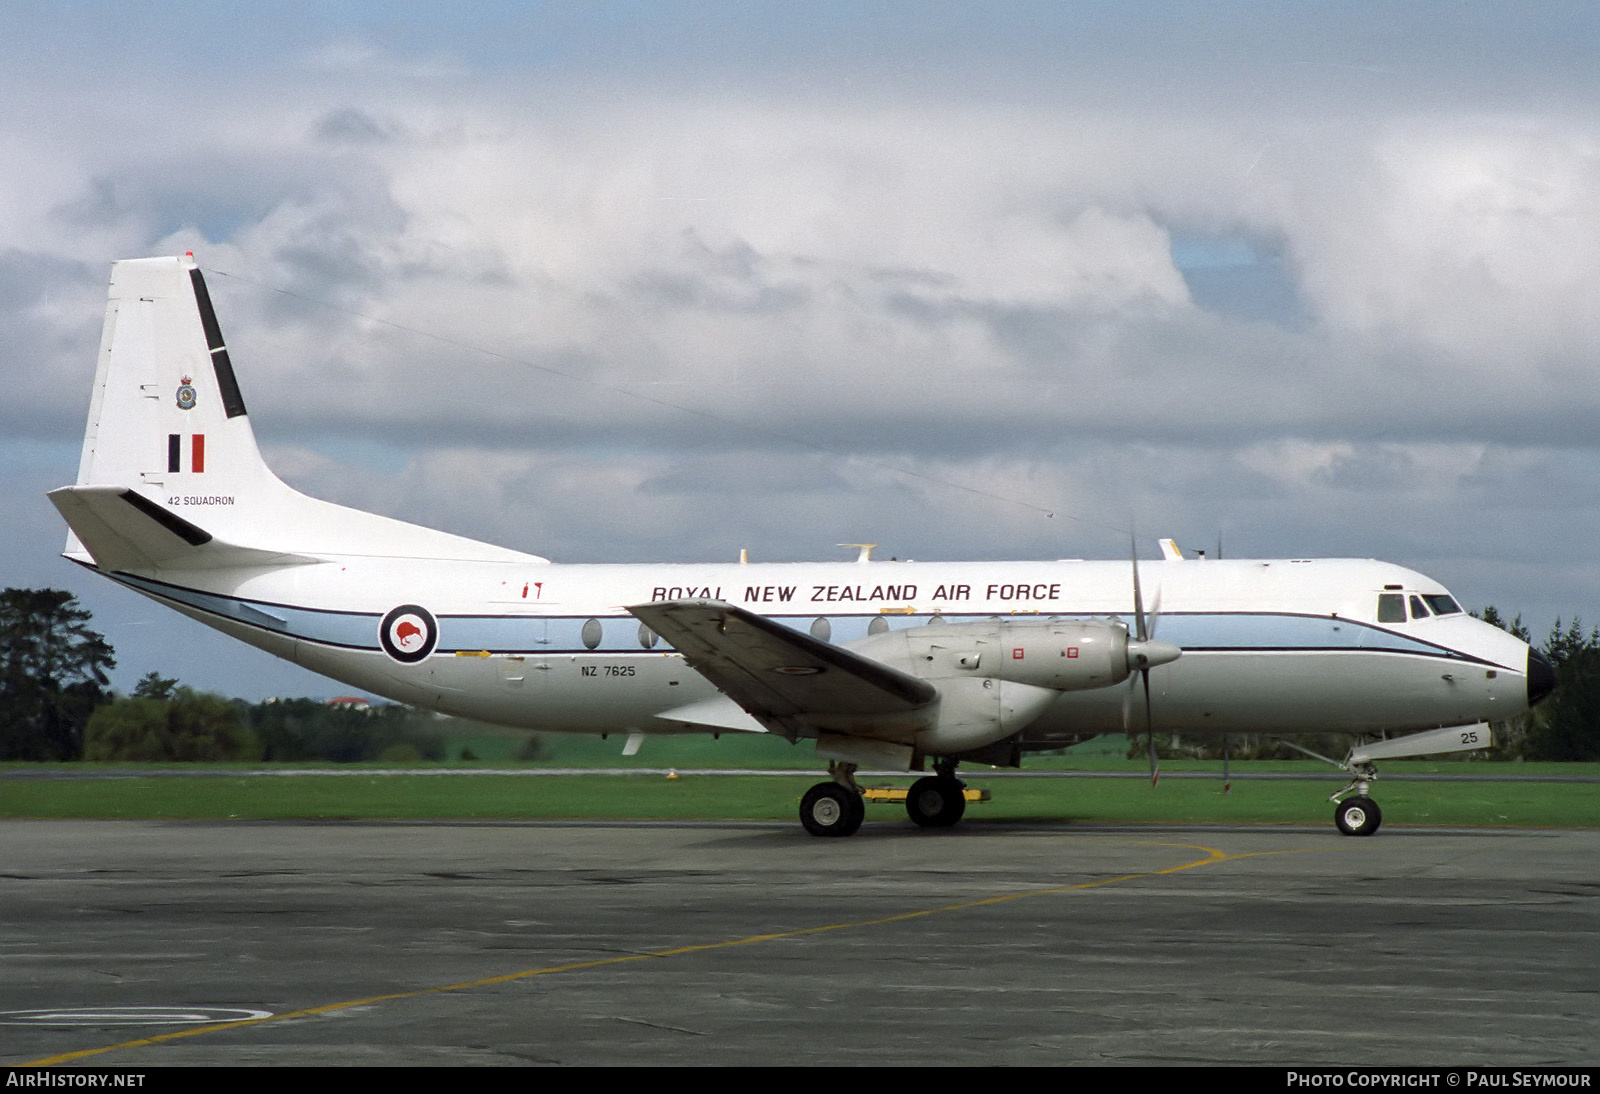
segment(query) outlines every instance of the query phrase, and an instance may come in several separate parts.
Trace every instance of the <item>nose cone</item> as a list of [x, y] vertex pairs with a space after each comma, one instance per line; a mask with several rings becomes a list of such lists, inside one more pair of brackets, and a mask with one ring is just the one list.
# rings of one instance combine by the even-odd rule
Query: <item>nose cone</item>
[[1556, 682], [1555, 670], [1549, 660], [1539, 651], [1529, 648], [1526, 678], [1528, 706], [1534, 706], [1554, 690]]

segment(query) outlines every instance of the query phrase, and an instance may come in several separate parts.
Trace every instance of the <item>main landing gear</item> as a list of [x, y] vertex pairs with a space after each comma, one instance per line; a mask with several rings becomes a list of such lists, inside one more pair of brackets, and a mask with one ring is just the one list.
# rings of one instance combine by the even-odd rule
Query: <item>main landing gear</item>
[[854, 777], [857, 764], [830, 761], [829, 770], [831, 781], [819, 783], [808, 790], [801, 800], [800, 821], [811, 835], [840, 837], [850, 835], [857, 831], [864, 820], [865, 804]]
[[964, 814], [966, 803], [964, 794], [965, 784], [954, 776], [954, 763], [935, 764], [935, 775], [922, 778], [913, 783], [907, 794], [906, 807], [911, 820], [922, 827], [949, 827], [957, 823]]
[[[800, 820], [806, 831], [815, 836], [843, 837], [856, 833], [864, 820], [865, 802], [854, 778], [857, 764], [833, 761], [829, 765], [830, 781], [815, 784], [803, 796], [800, 808]], [[965, 784], [955, 776], [955, 765], [952, 761], [934, 764], [936, 774], [919, 779], [909, 789], [906, 799], [907, 811], [912, 821], [923, 827], [952, 827], [963, 817], [966, 805]]]

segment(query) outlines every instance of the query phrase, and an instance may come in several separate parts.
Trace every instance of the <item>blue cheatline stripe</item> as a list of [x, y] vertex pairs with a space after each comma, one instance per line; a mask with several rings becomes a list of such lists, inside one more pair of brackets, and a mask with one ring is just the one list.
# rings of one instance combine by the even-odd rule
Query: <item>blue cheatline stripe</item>
[[[1172, 613], [1161, 616], [1159, 636], [1188, 652], [1375, 652], [1417, 655], [1487, 664], [1479, 658], [1368, 624], [1324, 616], [1265, 613]], [[639, 621], [630, 616], [600, 616], [601, 641], [592, 649], [583, 642], [582, 629], [590, 616], [439, 615], [439, 653], [484, 650], [494, 653], [619, 654], [644, 652]], [[335, 611], [224, 596], [121, 573], [110, 576], [141, 592], [215, 616], [309, 642], [352, 649], [378, 650], [379, 612]], [[827, 615], [835, 645], [864, 638], [877, 615]], [[926, 626], [928, 615], [881, 616], [893, 630]], [[815, 615], [768, 616], [795, 631], [808, 632]], [[943, 623], [976, 623], [995, 620], [994, 614], [940, 615]], [[1029, 615], [999, 616], [1002, 621], [1021, 622], [1051, 617]], [[1063, 614], [1054, 618], [1073, 621], [1105, 617]], [[652, 648], [659, 653], [668, 647], [658, 641]]]

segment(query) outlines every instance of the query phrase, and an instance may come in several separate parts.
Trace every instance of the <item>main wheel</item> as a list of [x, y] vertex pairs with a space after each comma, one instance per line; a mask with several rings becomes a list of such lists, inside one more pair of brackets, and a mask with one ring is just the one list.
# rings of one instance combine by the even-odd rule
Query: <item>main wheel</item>
[[966, 803], [963, 792], [964, 784], [954, 777], [928, 776], [916, 781], [908, 791], [906, 801], [908, 815], [916, 824], [926, 827], [947, 827], [956, 824], [963, 816]]
[[1366, 836], [1375, 833], [1381, 824], [1381, 811], [1378, 806], [1372, 799], [1362, 796], [1347, 799], [1338, 805], [1335, 812], [1335, 824], [1344, 835]]
[[864, 820], [865, 804], [860, 794], [835, 782], [823, 782], [812, 787], [803, 797], [800, 809], [800, 820], [807, 831], [814, 836], [847, 836], [856, 832]]

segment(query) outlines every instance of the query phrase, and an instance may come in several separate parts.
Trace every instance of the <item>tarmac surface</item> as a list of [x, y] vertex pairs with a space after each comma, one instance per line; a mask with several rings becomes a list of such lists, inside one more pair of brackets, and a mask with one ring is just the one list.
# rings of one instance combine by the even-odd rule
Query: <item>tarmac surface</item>
[[1369, 840], [1317, 828], [1143, 828], [971, 823], [944, 833], [884, 819], [846, 840], [812, 839], [790, 823], [335, 823], [0, 821], [0, 1061], [128, 1068], [169, 1065], [1196, 1064], [1505, 1066], [1594, 1064], [1600, 1056], [1600, 831], [1387, 828]]

